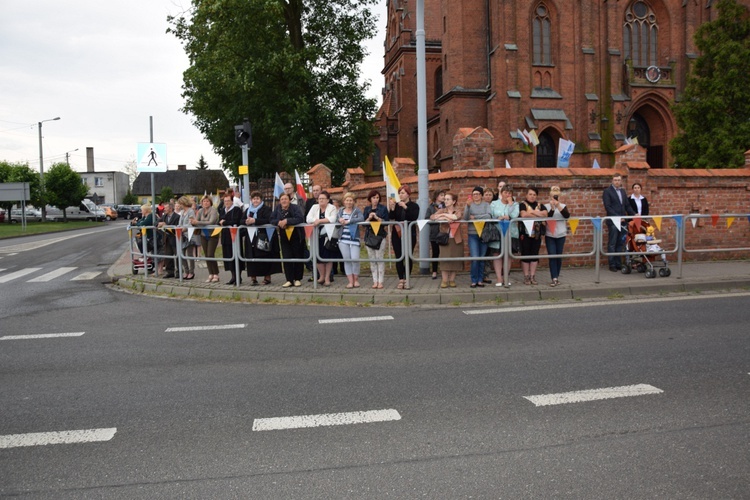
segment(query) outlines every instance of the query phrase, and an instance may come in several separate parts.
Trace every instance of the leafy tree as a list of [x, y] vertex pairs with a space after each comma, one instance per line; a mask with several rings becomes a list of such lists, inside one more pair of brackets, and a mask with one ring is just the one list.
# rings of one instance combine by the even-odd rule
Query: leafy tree
[[744, 165], [744, 152], [750, 148], [750, 22], [747, 8], [737, 4], [736, 0], [720, 0], [717, 5], [718, 16], [715, 20], [705, 23], [695, 33], [695, 43], [701, 54], [695, 61], [680, 102], [674, 106], [675, 117], [682, 132], [671, 141], [671, 148], [676, 164], [684, 168], [735, 168]]
[[70, 206], [78, 206], [88, 193], [88, 186], [83, 182], [79, 174], [73, 170], [65, 163], [55, 163], [45, 175], [45, 190], [48, 203], [63, 210], [63, 220], [67, 223], [67, 216], [66, 209]]
[[131, 192], [133, 191], [129, 188], [126, 194], [123, 198], [123, 199], [122, 203], [126, 205], [133, 205], [138, 203], [138, 197]]
[[374, 18], [369, 8], [377, 0], [193, 0], [191, 10], [181, 16], [169, 18], [171, 31], [182, 43], [192, 65], [183, 73], [185, 105], [183, 111], [194, 116], [196, 125], [221, 157], [223, 166], [237, 180], [237, 167], [241, 162], [241, 150], [234, 142], [234, 126], [249, 116], [253, 129], [253, 144], [249, 151], [249, 167], [252, 176], [284, 170], [304, 169], [321, 162], [332, 169], [335, 181], [342, 181], [346, 168], [363, 164], [370, 154], [373, 128], [370, 119], [375, 111], [375, 100], [366, 98], [364, 94], [370, 83], [359, 84], [360, 69], [365, 53], [361, 43], [375, 34]]
[[203, 155], [201, 155], [196, 166], [197, 170], [208, 170], [209, 166], [205, 159]]
[[174, 194], [172, 188], [168, 186], [164, 186], [161, 191], [159, 198], [159, 201], [162, 202], [166, 203], [170, 201], [174, 196]]
[[[31, 169], [27, 164], [19, 163], [10, 163], [6, 161], [0, 161], [0, 182], [28, 182], [30, 190], [30, 199], [26, 203], [36, 206], [41, 206], [42, 201], [40, 187], [40, 179], [39, 172]], [[0, 207], [6, 210], [10, 210], [15, 203], [11, 202], [1, 202]], [[10, 222], [10, 217], [6, 217], [7, 221]]]

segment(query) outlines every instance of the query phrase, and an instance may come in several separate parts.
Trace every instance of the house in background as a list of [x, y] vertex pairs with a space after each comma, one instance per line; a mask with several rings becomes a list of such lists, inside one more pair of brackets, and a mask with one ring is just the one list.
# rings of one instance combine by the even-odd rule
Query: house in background
[[[154, 188], [157, 198], [165, 186], [171, 188], [174, 195], [178, 197], [183, 195], [201, 197], [206, 193], [213, 194], [224, 190], [229, 186], [229, 182], [223, 170], [187, 170], [186, 165], [178, 165], [178, 169], [154, 174]], [[151, 203], [151, 173], [140, 173], [133, 184], [132, 193], [136, 195], [141, 203]]]
[[86, 198], [90, 199], [96, 204], [120, 204], [129, 189], [129, 179], [126, 173], [118, 171], [95, 172], [93, 151], [92, 147], [86, 147], [87, 163], [87, 171], [79, 174], [83, 182], [87, 184], [89, 190]]

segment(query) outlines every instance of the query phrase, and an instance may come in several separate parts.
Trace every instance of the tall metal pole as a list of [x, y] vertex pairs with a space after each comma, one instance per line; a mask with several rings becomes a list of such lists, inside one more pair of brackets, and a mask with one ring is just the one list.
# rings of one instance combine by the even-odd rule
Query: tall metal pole
[[[416, 55], [417, 75], [417, 100], [418, 122], [418, 188], [419, 192], [418, 201], [420, 212], [419, 218], [424, 220], [429, 203], [429, 191], [427, 139], [426, 83], [426, 56], [424, 18], [424, 0], [417, 0], [417, 27], [416, 31], [417, 51]], [[429, 231], [420, 231], [419, 239], [420, 247], [420, 258], [428, 258], [430, 249], [429, 236]], [[420, 266], [420, 274], [429, 274], [429, 262], [421, 261]]]
[[[243, 181], [242, 200], [243, 204], [248, 205], [250, 204], [249, 191], [249, 172], [247, 172], [242, 175]], [[248, 166], [249, 170], [249, 164], [248, 145], [244, 143], [241, 147], [242, 155], [242, 159], [243, 165]]]
[[[154, 172], [151, 172], [151, 183], [152, 205], [152, 225], [157, 226], [157, 212], [155, 200], [155, 181]], [[154, 236], [153, 240], [154, 258], [154, 268], [155, 276], [158, 276], [158, 256], [158, 251], [156, 231], [152, 229], [152, 233]], [[154, 140], [153, 135], [153, 116], [149, 116], [150, 139], [149, 143], [153, 144]], [[147, 260], [144, 256], [144, 264], [147, 269]], [[147, 245], [147, 239], [144, 243], [144, 249]]]
[[52, 119], [44, 120], [38, 122], [39, 153], [40, 173], [40, 178], [41, 212], [41, 218], [42, 222], [46, 222], [46, 202], [44, 184], [43, 152], [42, 133], [42, 125], [44, 122], [60, 120], [60, 117], [56, 117]]

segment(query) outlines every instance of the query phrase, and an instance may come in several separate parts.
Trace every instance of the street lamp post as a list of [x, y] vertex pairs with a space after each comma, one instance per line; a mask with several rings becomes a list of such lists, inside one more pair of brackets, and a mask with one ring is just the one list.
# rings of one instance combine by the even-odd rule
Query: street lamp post
[[42, 222], [46, 222], [46, 202], [44, 194], [44, 180], [43, 157], [42, 130], [42, 125], [44, 122], [60, 120], [60, 117], [56, 117], [52, 119], [44, 120], [38, 122], [39, 150], [40, 174], [40, 181], [41, 205], [41, 214]]
[[66, 159], [66, 163], [68, 167], [70, 166], [69, 159], [70, 153], [75, 152], [79, 150], [79, 148], [76, 148], [76, 149], [69, 151], [68, 150], [65, 154]]

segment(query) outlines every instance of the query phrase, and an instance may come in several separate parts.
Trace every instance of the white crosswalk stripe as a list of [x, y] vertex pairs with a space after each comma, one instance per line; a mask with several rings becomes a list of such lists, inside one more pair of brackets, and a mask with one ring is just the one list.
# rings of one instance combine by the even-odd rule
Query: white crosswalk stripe
[[28, 280], [28, 282], [46, 282], [61, 276], [70, 272], [76, 269], [76, 267], [62, 267], [58, 269], [47, 273], [41, 276]]
[[1, 276], [0, 277], [0, 283], [6, 283], [18, 278], [28, 275], [41, 270], [41, 268], [26, 268], [21, 270]]
[[[67, 278], [66, 275], [78, 269], [77, 267], [61, 267], [26, 281], [30, 283], [40, 283], [48, 282], [63, 277]], [[26, 268], [6, 274], [0, 274], [0, 279], [0, 283], [6, 283], [26, 276], [42, 270], [42, 268]], [[100, 271], [89, 271], [80, 273], [69, 279], [69, 281], [81, 281], [92, 280], [103, 273]], [[8, 270], [4, 268], [0, 268], [0, 273]]]
[[76, 281], [89, 280], [93, 279], [102, 273], [100, 272], [85, 272], [78, 275], [71, 279], [71, 281]]

